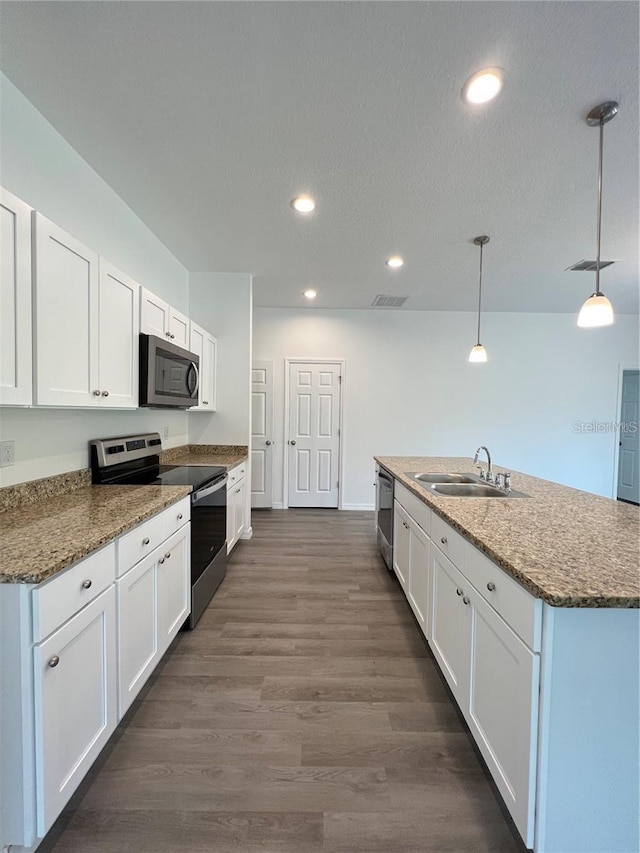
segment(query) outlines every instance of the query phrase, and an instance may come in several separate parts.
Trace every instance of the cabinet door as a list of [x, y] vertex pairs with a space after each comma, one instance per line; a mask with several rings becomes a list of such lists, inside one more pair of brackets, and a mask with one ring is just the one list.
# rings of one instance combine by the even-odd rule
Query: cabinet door
[[236, 542], [241, 536], [244, 530], [245, 524], [245, 498], [246, 494], [245, 487], [245, 477], [237, 484], [235, 491], [235, 513], [234, 536]]
[[36, 367], [36, 402], [40, 405], [71, 406], [99, 406], [102, 393], [98, 383], [98, 256], [38, 213], [34, 213], [35, 229], [35, 345]]
[[34, 647], [34, 682], [35, 690], [37, 819], [39, 836], [44, 836], [55, 820], [115, 729], [117, 712], [115, 609], [115, 586], [114, 584], [41, 644]]
[[140, 331], [143, 333], [167, 339], [170, 335], [169, 324], [169, 304], [160, 299], [148, 290], [142, 287], [140, 291]]
[[406, 593], [409, 573], [410, 537], [410, 522], [409, 517], [402, 507], [395, 500], [394, 505], [393, 559], [393, 568], [403, 588]]
[[202, 405], [204, 409], [211, 411], [216, 411], [217, 407], [217, 339], [208, 333], [206, 333], [203, 343], [203, 355], [201, 363], [202, 367], [201, 371]]
[[425, 637], [430, 638], [430, 620], [431, 593], [430, 540], [421, 528], [412, 520], [410, 521], [409, 562], [408, 582], [406, 591], [409, 602]]
[[159, 658], [158, 645], [158, 551], [141, 561], [116, 582], [118, 615], [118, 647], [119, 719], [123, 716], [157, 664]]
[[190, 563], [190, 524], [186, 524], [165, 542], [162, 549], [163, 553], [158, 562], [158, 645], [160, 656], [165, 652], [190, 612], [191, 602]]
[[539, 667], [539, 656], [530, 651], [486, 601], [472, 587], [467, 590], [472, 606], [471, 634], [470, 691], [468, 711], [465, 715], [472, 733], [498, 788], [527, 847], [533, 847], [533, 835], [537, 742]]
[[30, 405], [32, 401], [32, 332], [31, 297], [31, 208], [6, 190], [0, 188], [0, 405]]
[[139, 306], [139, 285], [101, 257], [99, 263], [99, 383], [102, 407], [136, 408], [138, 404]]
[[168, 325], [169, 336], [173, 344], [189, 349], [189, 343], [190, 323], [189, 318], [179, 312], [171, 307], [169, 307], [169, 327]]
[[431, 648], [450, 687], [464, 714], [468, 704], [469, 685], [471, 605], [467, 590], [470, 586], [464, 577], [432, 542], [431, 547], [431, 560], [433, 580], [433, 603], [431, 635]]
[[203, 364], [204, 341], [206, 334], [205, 330], [191, 321], [190, 328], [189, 350], [199, 356], [199, 377], [198, 400], [198, 405], [191, 407], [190, 411], [199, 410], [203, 410], [203, 390], [205, 386], [204, 379], [204, 362]]

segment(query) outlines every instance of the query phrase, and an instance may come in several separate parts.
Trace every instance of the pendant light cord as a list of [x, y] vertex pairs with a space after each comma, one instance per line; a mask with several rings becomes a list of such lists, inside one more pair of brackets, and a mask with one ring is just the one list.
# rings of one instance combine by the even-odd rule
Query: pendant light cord
[[600, 296], [600, 268], [601, 246], [601, 230], [602, 208], [602, 183], [603, 161], [604, 120], [601, 117], [599, 125], [600, 140], [599, 149], [598, 195], [597, 239], [596, 262], [596, 295]]
[[480, 333], [481, 311], [482, 278], [483, 258], [483, 245], [481, 242], [480, 247], [480, 261], [479, 284], [478, 316], [477, 331], [477, 345], [480, 346]]

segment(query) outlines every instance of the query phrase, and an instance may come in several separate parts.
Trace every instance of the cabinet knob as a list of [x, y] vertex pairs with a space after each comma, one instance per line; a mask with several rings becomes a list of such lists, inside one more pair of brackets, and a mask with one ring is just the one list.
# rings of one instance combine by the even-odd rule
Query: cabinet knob
[[175, 339], [175, 334], [171, 333], [173, 334], [170, 335], [171, 339]]
[[290, 445], [295, 446], [296, 444], [296, 440], [292, 440], [288, 443], [290, 443]]
[[93, 395], [97, 397], [101, 396], [101, 391], [99, 390], [94, 390]]
[[456, 591], [457, 596], [461, 596], [463, 595], [463, 591], [459, 588], [457, 588]]
[[90, 579], [85, 579], [82, 583], [82, 588], [85, 589], [89, 589], [92, 585], [92, 580]]
[[165, 561], [165, 559], [166, 558], [162, 557], [158, 559], [159, 564], [163, 564]]
[[102, 394], [103, 397], [108, 397], [109, 395], [109, 391], [103, 391]]
[[171, 557], [171, 552], [167, 552], [165, 555], [165, 558], [168, 559]]
[[266, 446], [271, 446], [272, 442], [270, 440], [266, 440], [265, 443]]
[[177, 516], [178, 521], [183, 519], [183, 515], [184, 514], [180, 513]]
[[168, 331], [165, 333], [167, 337], [171, 337], [171, 333]]
[[142, 544], [146, 546], [147, 545], [150, 543], [150, 539], [147, 537], [146, 537], [142, 540]]
[[59, 656], [55, 655], [48, 660], [48, 665], [49, 667], [54, 668], [58, 665], [60, 660]]
[[203, 405], [209, 405], [209, 401], [203, 400]]
[[447, 543], [447, 538], [445, 537], [441, 537], [441, 540], [440, 540], [443, 545], [446, 545]]
[[236, 492], [235, 493], [235, 494], [239, 494], [241, 491], [241, 490], [239, 487]]
[[463, 598], [463, 602], [466, 606], [467, 605], [471, 602], [470, 601], [469, 597], [465, 596]]
[[494, 591], [496, 588], [496, 586], [494, 582], [488, 582], [486, 586], [489, 591]]
[[403, 526], [406, 528], [404, 529], [409, 529], [409, 525], [407, 523], [403, 521]]

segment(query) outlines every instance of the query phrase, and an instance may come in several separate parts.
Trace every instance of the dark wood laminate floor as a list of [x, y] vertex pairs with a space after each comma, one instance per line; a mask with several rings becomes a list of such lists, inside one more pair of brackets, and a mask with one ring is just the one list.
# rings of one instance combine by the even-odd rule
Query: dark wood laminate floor
[[230, 560], [227, 577], [194, 632], [182, 634], [41, 849], [45, 853], [380, 853], [437, 853], [467, 851], [509, 853], [520, 851], [401, 591], [376, 552], [372, 513], [317, 510], [254, 512], [254, 539], [239, 543]]

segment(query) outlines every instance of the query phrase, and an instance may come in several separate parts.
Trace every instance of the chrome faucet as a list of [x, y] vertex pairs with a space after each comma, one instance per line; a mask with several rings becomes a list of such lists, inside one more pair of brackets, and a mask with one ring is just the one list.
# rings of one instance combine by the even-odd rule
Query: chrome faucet
[[486, 454], [488, 467], [486, 472], [480, 465], [480, 478], [490, 483], [494, 482], [490, 452], [486, 446], [481, 446], [475, 451], [474, 464], [477, 464], [480, 452], [484, 450]]

